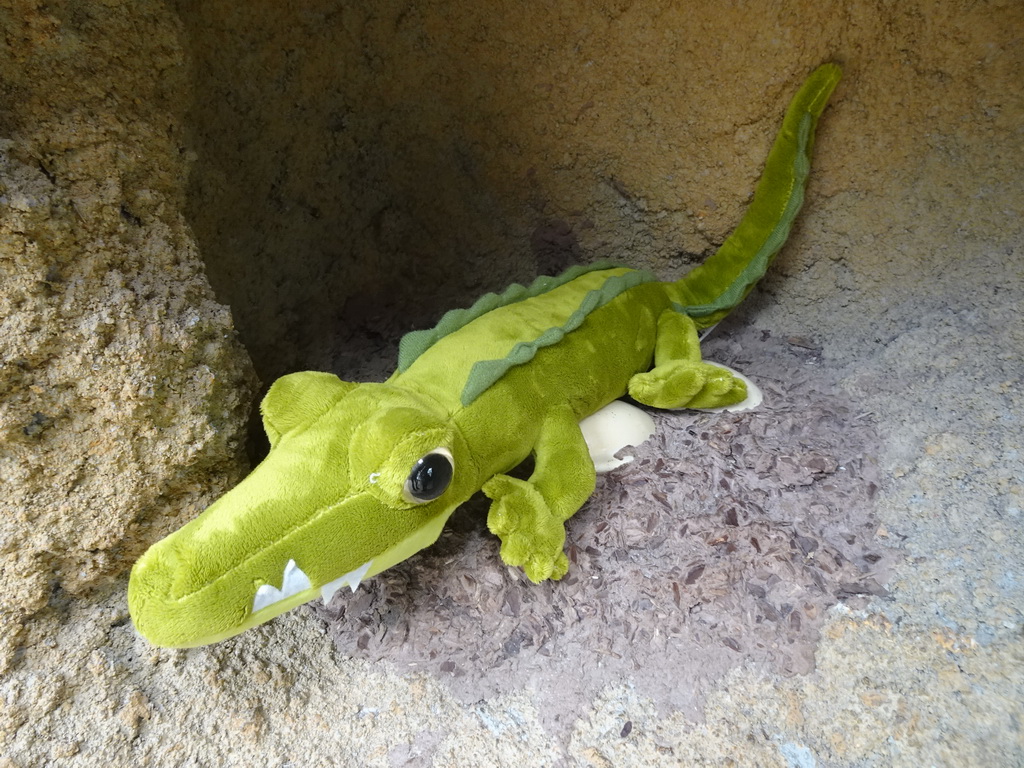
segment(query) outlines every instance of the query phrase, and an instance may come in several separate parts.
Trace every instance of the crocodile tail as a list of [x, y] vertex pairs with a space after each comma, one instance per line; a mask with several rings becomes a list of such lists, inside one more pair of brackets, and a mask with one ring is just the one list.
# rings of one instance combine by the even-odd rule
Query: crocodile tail
[[817, 121], [841, 76], [841, 69], [832, 63], [819, 66], [808, 78], [790, 103], [780, 131], [769, 154], [752, 202], [740, 223], [715, 254], [680, 280], [668, 285], [674, 308], [692, 317], [699, 329], [717, 324], [742, 300], [764, 274], [788, 236], [793, 222], [802, 204]]

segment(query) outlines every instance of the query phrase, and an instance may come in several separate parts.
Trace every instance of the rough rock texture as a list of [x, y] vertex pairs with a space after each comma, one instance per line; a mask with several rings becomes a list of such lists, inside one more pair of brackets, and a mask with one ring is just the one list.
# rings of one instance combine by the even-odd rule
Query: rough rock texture
[[[2, 570], [7, 671], [0, 680], [0, 766], [199, 765], [895, 766], [1023, 764], [1024, 581], [1022, 421], [1024, 138], [1022, 7], [1012, 2], [697, 3], [619, 2], [527, 7], [519, 3], [178, 3], [8, 2], [0, 6], [0, 171]], [[812, 66], [833, 57], [847, 73], [822, 124], [807, 209], [784, 256], [735, 320], [779, 338], [803, 337], [821, 349], [820, 364], [872, 418], [883, 440], [877, 513], [885, 540], [906, 555], [888, 583], [890, 598], [830, 612], [812, 673], [782, 679], [765, 667], [739, 667], [707, 695], [700, 720], [659, 710], [628, 677], [602, 691], [564, 739], [544, 730], [530, 686], [466, 705], [436, 678], [341, 656], [311, 611], [298, 611], [214, 648], [172, 652], [149, 649], [126, 620], [123, 570], [134, 553], [207, 502], [238, 476], [237, 445], [253, 381], [227, 321], [201, 277], [196, 246], [262, 377], [299, 366], [352, 370], [359, 361], [345, 351], [355, 326], [386, 336], [456, 300], [571, 258], [616, 257], [672, 273], [719, 241], [740, 216], [789, 93]], [[12, 629], [35, 610], [19, 639]]]
[[[56, 589], [79, 595], [124, 571], [150, 542], [196, 513], [212, 487], [224, 487], [239, 471], [238, 441], [255, 386], [251, 366], [235, 336], [229, 311], [214, 300], [182, 211], [188, 166], [183, 153], [180, 113], [186, 82], [173, 16], [140, 11], [136, 14], [82, 5], [35, 7], [30, 3], [0, 10], [6, 36], [3, 110], [0, 114], [0, 350], [0, 557], [0, 671], [9, 664], [25, 617], [44, 608]], [[131, 66], [112, 54], [126, 46], [138, 60]]]
[[[848, 83], [837, 96], [847, 110], [825, 121], [814, 184], [824, 194], [861, 185], [864, 179], [926, 149], [905, 131], [888, 131], [883, 142], [863, 137], [863, 99], [885, 114], [917, 96], [900, 34], [927, 34], [920, 13], [865, 4], [843, 12], [809, 3], [785, 4], [758, 14], [743, 5], [609, 2], [524, 7], [516, 2], [452, 2], [345, 4], [320, 0], [295, 11], [285, 4], [180, 3], [192, 53], [196, 96], [189, 127], [201, 157], [191, 181], [189, 211], [215, 289], [233, 308], [243, 339], [264, 381], [295, 368], [332, 366], [355, 326], [413, 328], [451, 305], [562, 265], [567, 257], [610, 258], [676, 272], [710, 252], [734, 226], [752, 190], [788, 99], [811, 67], [831, 58], [846, 59]], [[902, 71], [875, 68], [866, 46], [897, 46]], [[839, 135], [846, 153], [829, 150], [830, 136]]]

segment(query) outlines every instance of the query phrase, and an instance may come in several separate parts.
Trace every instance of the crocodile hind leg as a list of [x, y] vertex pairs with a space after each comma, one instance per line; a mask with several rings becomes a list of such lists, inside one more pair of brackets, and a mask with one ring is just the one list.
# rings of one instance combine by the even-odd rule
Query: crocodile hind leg
[[483, 485], [483, 491], [492, 501], [487, 521], [489, 529], [501, 539], [501, 557], [506, 564], [522, 567], [529, 579], [536, 583], [549, 578], [559, 580], [568, 570], [568, 561], [564, 551], [565, 533], [564, 522], [576, 512], [593, 492], [596, 480], [594, 465], [575, 415], [567, 405], [546, 415], [537, 443], [534, 448], [535, 468], [528, 481], [502, 474], [496, 475]]
[[630, 380], [628, 388], [630, 396], [642, 404], [658, 408], [715, 408], [742, 402], [747, 397], [747, 386], [743, 380], [722, 367], [702, 361], [696, 324], [689, 316], [672, 310], [666, 310], [659, 316], [655, 350], [655, 366], [651, 371], [634, 375]]

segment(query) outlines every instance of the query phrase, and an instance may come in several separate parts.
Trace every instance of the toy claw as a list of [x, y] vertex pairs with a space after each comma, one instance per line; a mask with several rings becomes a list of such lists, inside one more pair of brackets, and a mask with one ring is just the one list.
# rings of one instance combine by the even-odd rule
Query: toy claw
[[698, 407], [695, 409], [711, 413], [726, 412], [741, 412], [754, 409], [762, 403], [764, 398], [761, 390], [752, 380], [730, 367], [723, 364], [708, 361], [707, 364], [724, 370], [732, 377], [742, 382], [746, 395], [744, 399], [735, 403], [713, 407]]

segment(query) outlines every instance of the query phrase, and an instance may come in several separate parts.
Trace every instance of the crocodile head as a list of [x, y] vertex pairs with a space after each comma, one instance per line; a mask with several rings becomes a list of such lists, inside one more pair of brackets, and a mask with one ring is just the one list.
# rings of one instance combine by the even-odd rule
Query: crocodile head
[[133, 567], [128, 590], [129, 609], [138, 631], [157, 646], [189, 647], [221, 641], [321, 595], [327, 600], [342, 586], [356, 587], [362, 579], [382, 571], [434, 542], [451, 512], [478, 488], [465, 442], [447, 414], [433, 402], [390, 384], [350, 384], [328, 374], [305, 372], [282, 377], [271, 388], [260, 407], [272, 450], [247, 478], [185, 526], [152, 546]]

